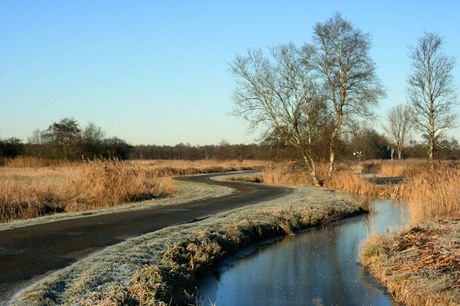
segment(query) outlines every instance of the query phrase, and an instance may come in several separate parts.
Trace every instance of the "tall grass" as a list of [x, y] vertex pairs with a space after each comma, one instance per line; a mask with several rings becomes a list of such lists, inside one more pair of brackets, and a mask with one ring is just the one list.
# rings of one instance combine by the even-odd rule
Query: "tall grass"
[[308, 174], [304, 171], [300, 171], [294, 167], [296, 165], [280, 163], [282, 164], [273, 164], [266, 168], [262, 176], [262, 182], [269, 184], [281, 185], [302, 186], [311, 185], [311, 180]]
[[73, 164], [67, 161], [55, 159], [49, 159], [37, 157], [23, 156], [19, 156], [17, 157], [4, 159], [2, 166], [8, 167], [21, 168], [40, 167], [63, 166], [68, 166]]
[[349, 172], [338, 172], [332, 179], [328, 179], [324, 181], [324, 186], [331, 189], [341, 190], [347, 193], [353, 194], [366, 197], [375, 197], [379, 196], [380, 190], [378, 187], [367, 180], [356, 175], [356, 174]]
[[[365, 179], [360, 177], [356, 174], [357, 168], [352, 164], [338, 164], [338, 170], [332, 179], [324, 179], [323, 182], [325, 188], [340, 190], [352, 194], [368, 197], [374, 197], [379, 195], [380, 189]], [[302, 169], [291, 165], [281, 164], [277, 164], [264, 172], [262, 179], [264, 183], [280, 185], [307, 186], [311, 185], [311, 180], [308, 173]], [[317, 172], [319, 176], [325, 178], [327, 175], [328, 164], [317, 164]]]
[[115, 161], [98, 161], [82, 163], [77, 166], [68, 167], [19, 169], [5, 168], [1, 169], [0, 182], [0, 222], [5, 222], [16, 219], [25, 219], [59, 212], [82, 211], [92, 209], [110, 207], [128, 202], [143, 200], [155, 197], [171, 195], [177, 191], [171, 178], [157, 178], [133, 163], [114, 160]]
[[158, 176], [170, 176], [191, 175], [209, 173], [213, 173], [259, 169], [263, 169], [267, 165], [267, 161], [255, 160], [246, 160], [242, 161], [234, 160], [228, 160], [224, 161], [216, 160], [196, 160], [192, 161], [188, 160], [135, 160], [134, 163]]
[[451, 167], [443, 166], [435, 170], [428, 170], [415, 176], [408, 184], [407, 193], [406, 195], [409, 209], [413, 222], [417, 223], [435, 221], [447, 218], [456, 218], [460, 217], [460, 167]]
[[124, 203], [172, 195], [177, 191], [172, 176], [206, 173], [224, 172], [234, 170], [243, 170], [263, 167], [268, 162], [264, 161], [221, 161], [215, 160], [193, 161], [173, 160], [123, 161], [118, 160], [69, 162], [28, 157], [17, 158], [4, 160], [4, 166], [0, 168], [0, 222], [5, 222], [17, 219], [26, 219], [59, 212], [72, 212], [111, 207]]

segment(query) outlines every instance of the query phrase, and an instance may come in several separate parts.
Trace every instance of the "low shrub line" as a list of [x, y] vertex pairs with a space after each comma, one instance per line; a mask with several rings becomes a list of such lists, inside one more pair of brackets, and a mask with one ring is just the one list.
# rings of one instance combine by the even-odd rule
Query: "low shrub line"
[[63, 304], [96, 305], [176, 305], [196, 303], [196, 288], [198, 281], [204, 272], [217, 265], [222, 259], [251, 244], [272, 237], [294, 233], [298, 230], [326, 224], [339, 219], [365, 212], [366, 208], [360, 200], [342, 193], [329, 190], [305, 187], [296, 189], [293, 194], [281, 199], [242, 208], [195, 223], [175, 226], [141, 236], [111, 247], [66, 269], [57, 272], [29, 289], [14, 301], [12, 305], [58, 305]]

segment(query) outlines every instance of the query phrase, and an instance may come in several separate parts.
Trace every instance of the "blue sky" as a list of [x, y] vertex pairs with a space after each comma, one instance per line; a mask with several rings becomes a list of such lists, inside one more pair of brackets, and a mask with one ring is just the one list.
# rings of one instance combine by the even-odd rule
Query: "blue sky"
[[[414, 44], [425, 31], [438, 33], [444, 40], [446, 53], [459, 59], [460, 41], [458, 34], [460, 3], [454, 0], [384, 1], [330, 1], [326, 0], [282, 1], [159, 1], [13, 0], [0, 0], [0, 138], [17, 137], [25, 141], [35, 128], [45, 129], [53, 122], [65, 117], [74, 117], [83, 126], [92, 121], [105, 130], [108, 136], [118, 136], [133, 144], [166, 144], [189, 143], [193, 145], [216, 144], [224, 139], [232, 143], [249, 143], [255, 141], [257, 135], [248, 133], [247, 123], [230, 115], [233, 103], [231, 98], [235, 83], [228, 68], [235, 55], [245, 53], [248, 48], [263, 48], [292, 41], [297, 44], [311, 41], [313, 25], [318, 22], [323, 22], [337, 12], [363, 31], [371, 34], [373, 45], [370, 53], [377, 65], [377, 73], [387, 91], [387, 98], [381, 101], [377, 113], [383, 118], [389, 107], [406, 101], [405, 90], [410, 67], [408, 47]], [[460, 84], [459, 62], [454, 71], [455, 85]], [[460, 140], [460, 128], [450, 134]]]

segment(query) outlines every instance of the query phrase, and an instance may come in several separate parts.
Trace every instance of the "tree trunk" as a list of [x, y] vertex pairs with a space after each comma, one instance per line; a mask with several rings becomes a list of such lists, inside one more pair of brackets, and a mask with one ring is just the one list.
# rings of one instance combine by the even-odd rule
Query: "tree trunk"
[[400, 146], [397, 147], [398, 160], [401, 160], [402, 154], [402, 147]]
[[335, 166], [335, 140], [332, 140], [331, 138], [330, 147], [329, 164], [328, 174], [328, 178], [330, 179], [332, 178]]
[[435, 145], [434, 132], [433, 135], [430, 135], [429, 146], [429, 150], [428, 154], [429, 162], [430, 169], [433, 170], [434, 168], [434, 164], [433, 159], [434, 161], [434, 155]]
[[316, 174], [316, 169], [315, 162], [310, 158], [304, 154], [303, 158], [304, 160], [305, 165], [307, 168], [310, 174], [310, 178], [311, 178], [313, 184], [318, 187], [322, 186], [322, 183], [318, 178]]
[[336, 121], [334, 129], [332, 133], [331, 132], [329, 147], [329, 163], [328, 178], [331, 179], [333, 175], [335, 168], [335, 145], [336, 141], [342, 122], [342, 115], [338, 115]]

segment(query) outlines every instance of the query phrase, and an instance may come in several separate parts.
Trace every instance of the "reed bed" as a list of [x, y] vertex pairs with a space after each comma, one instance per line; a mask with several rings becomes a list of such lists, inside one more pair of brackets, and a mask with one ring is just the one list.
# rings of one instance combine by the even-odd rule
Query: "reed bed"
[[[359, 175], [361, 172], [361, 166], [351, 163], [345, 163], [337, 165], [337, 170], [332, 179], [326, 179], [328, 164], [317, 164], [317, 172], [320, 177], [323, 178], [323, 187], [331, 189], [340, 190], [352, 194], [362, 196], [367, 198], [380, 196], [384, 196], [390, 192], [381, 186], [377, 186]], [[265, 170], [260, 180], [265, 183], [278, 185], [307, 186], [311, 185], [311, 180], [308, 173], [302, 168], [293, 164], [276, 164]]]
[[418, 175], [412, 179], [408, 186], [408, 192], [407, 197], [409, 210], [414, 223], [430, 222], [431, 221], [435, 222], [443, 219], [452, 218], [460, 218], [460, 167], [453, 168], [444, 166], [432, 171], [428, 171]]
[[262, 173], [261, 181], [268, 184], [280, 185], [301, 186], [307, 186], [312, 184], [310, 178], [306, 172], [298, 169], [295, 164], [285, 163], [281, 163], [279, 164], [273, 164], [266, 168], [263, 174]]
[[5, 166], [0, 167], [0, 222], [7, 222], [12, 220], [33, 218], [46, 215], [64, 212], [74, 212], [113, 207], [128, 202], [135, 202], [160, 197], [170, 196], [176, 193], [176, 186], [172, 179], [173, 176], [223, 172], [261, 168], [266, 165], [267, 161], [243, 161], [233, 160], [227, 161], [211, 160], [189, 161], [178, 160], [170, 161], [164, 160], [134, 161], [105, 160], [70, 162], [29, 157], [20, 157], [5, 160]]
[[381, 193], [381, 189], [364, 178], [360, 177], [353, 173], [349, 172], [344, 172], [338, 173], [332, 178], [324, 181], [324, 186], [328, 188], [333, 189], [344, 191], [344, 192], [356, 195], [363, 196], [367, 198], [373, 197], [377, 197]]
[[169, 176], [194, 175], [198, 174], [213, 173], [248, 170], [259, 169], [263, 169], [267, 166], [268, 162], [259, 160], [245, 160], [241, 161], [237, 160], [226, 160], [228, 161], [215, 160], [209, 159], [211, 160], [197, 160], [193, 161], [187, 160], [137, 160], [132, 162], [134, 163], [147, 171], [150, 171], [154, 175], [162, 177]]
[[362, 169], [362, 173], [366, 173], [365, 172], [366, 165], [373, 165], [379, 170], [375, 174], [386, 177], [411, 177], [423, 172], [428, 169], [428, 165], [426, 160], [418, 159], [409, 159], [407, 160], [396, 160], [376, 161], [372, 161], [363, 163]]
[[167, 177], [161, 178], [152, 175], [134, 163], [112, 160], [114, 161], [98, 161], [81, 163], [76, 166], [71, 166], [31, 168], [16, 168], [6, 167], [0, 169], [0, 223], [18, 219], [26, 219], [55, 213], [81, 211], [93, 209], [110, 207], [128, 202], [144, 200], [159, 197], [172, 195], [177, 191], [172, 179]]
[[49, 167], [53, 167], [60, 166], [58, 167], [66, 166], [75, 165], [79, 163], [73, 162], [69, 162], [65, 160], [55, 159], [49, 159], [37, 157], [23, 156], [19, 156], [14, 158], [9, 158], [3, 159], [3, 163], [1, 165], [6, 167], [19, 168], [28, 168]]

